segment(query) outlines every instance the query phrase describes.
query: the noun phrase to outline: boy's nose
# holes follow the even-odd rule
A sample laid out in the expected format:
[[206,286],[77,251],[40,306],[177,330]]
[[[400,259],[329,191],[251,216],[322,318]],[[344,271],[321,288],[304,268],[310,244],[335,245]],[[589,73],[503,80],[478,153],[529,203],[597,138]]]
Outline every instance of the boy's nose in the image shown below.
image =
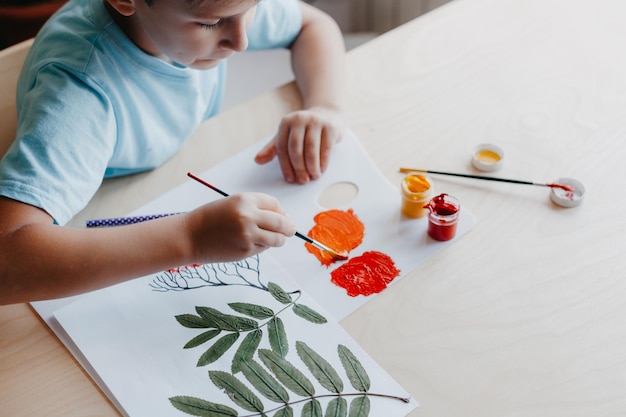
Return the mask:
[[238,52],[244,51],[248,45],[248,40],[246,30],[246,26],[242,18],[242,20],[238,22],[233,22],[229,29],[226,33],[222,41],[222,48],[229,49]]

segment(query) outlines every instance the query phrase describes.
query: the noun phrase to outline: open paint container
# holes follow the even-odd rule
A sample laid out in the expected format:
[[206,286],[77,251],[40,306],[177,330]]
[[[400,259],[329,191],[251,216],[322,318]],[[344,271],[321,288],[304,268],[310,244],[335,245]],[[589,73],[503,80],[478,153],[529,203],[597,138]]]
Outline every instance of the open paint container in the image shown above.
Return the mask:
[[566,207],[566,208],[578,206],[583,200],[585,192],[585,186],[580,182],[571,178],[560,178],[554,182],[556,183],[572,187],[572,190],[567,190],[557,187],[552,187],[550,195],[551,200],[556,204],[562,207]]
[[480,144],[472,151],[472,165],[477,169],[481,171],[495,171],[501,168],[504,157],[504,151],[499,146],[492,144]]

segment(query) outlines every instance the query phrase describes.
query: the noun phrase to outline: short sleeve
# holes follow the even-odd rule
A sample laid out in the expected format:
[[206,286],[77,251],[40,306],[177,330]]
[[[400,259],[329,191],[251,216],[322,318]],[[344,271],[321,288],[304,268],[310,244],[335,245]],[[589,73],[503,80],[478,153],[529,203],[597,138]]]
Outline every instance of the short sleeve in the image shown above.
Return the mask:
[[25,87],[29,90],[21,95],[17,137],[0,164],[0,195],[38,207],[46,211],[61,225],[67,223],[78,211],[82,210],[100,186],[108,163],[115,148],[116,140],[115,116],[109,102],[96,85],[91,85],[79,75],[67,72],[61,68],[49,64],[39,71],[32,85]]
[[302,25],[302,20],[301,7],[298,0],[263,0],[258,3],[255,19],[248,32],[249,45],[248,50],[254,50],[284,48],[288,47],[293,43],[300,32]]

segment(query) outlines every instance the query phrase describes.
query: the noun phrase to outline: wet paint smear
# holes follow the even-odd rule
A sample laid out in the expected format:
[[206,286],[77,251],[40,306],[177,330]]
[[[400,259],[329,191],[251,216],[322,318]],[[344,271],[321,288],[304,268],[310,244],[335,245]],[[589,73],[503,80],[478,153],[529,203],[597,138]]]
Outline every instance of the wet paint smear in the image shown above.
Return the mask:
[[[344,252],[348,253],[362,243],[364,232],[364,225],[354,213],[352,209],[345,211],[334,209],[319,213],[314,217],[315,225],[308,233],[308,236],[340,253]],[[332,255],[315,247],[307,243],[305,245],[308,252],[316,256],[323,265],[328,266],[336,261]]]
[[399,276],[400,272],[396,267],[392,259],[387,255],[383,253],[375,251],[369,251],[360,256],[354,258],[331,272],[331,281],[336,285],[346,289],[348,295],[354,297],[360,295],[369,296],[369,295],[382,292],[395,277]]

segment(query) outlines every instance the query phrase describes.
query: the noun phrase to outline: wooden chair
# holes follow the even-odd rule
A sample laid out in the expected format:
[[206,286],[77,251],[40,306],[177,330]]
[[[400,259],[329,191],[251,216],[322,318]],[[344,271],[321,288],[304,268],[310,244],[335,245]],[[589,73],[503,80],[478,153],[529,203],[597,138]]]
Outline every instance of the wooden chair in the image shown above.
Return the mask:
[[0,158],[4,155],[15,138],[17,121],[16,108],[16,89],[17,81],[25,59],[33,40],[29,39],[0,51]]

